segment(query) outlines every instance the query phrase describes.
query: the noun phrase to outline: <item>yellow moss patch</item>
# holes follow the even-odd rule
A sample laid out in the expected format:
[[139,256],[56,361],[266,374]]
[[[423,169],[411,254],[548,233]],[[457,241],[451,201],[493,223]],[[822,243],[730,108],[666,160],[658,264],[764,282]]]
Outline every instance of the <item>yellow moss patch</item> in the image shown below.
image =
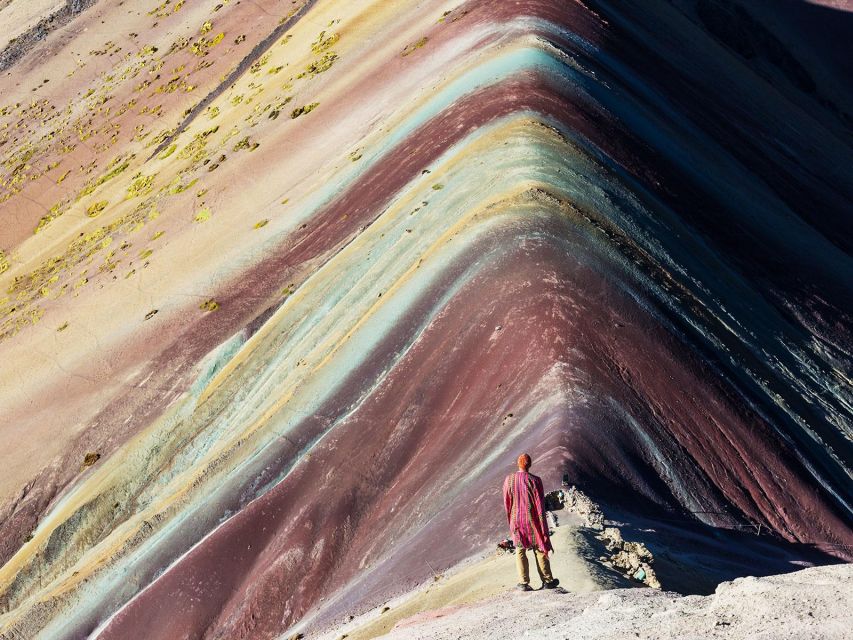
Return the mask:
[[247,136],[246,137],[237,142],[233,147],[233,151],[236,152],[244,149],[248,149],[249,151],[253,151],[261,145],[257,142],[253,141]]
[[312,61],[306,68],[304,72],[302,72],[296,76],[299,79],[317,75],[326,71],[331,67],[338,58],[337,54],[333,52],[327,52],[316,60]]
[[406,46],[401,53],[401,56],[405,57],[413,53],[427,44],[429,38],[425,36],[419,40]]
[[198,180],[197,178],[186,184],[182,184],[180,177],[176,177],[170,185],[168,186],[167,191],[169,195],[176,195],[181,193],[191,188]]
[[319,102],[315,102],[310,104],[299,107],[293,110],[290,115],[291,119],[295,119],[314,110],[319,104]]
[[182,159],[190,158],[194,161],[201,161],[206,155],[206,146],[209,141],[210,136],[218,131],[219,127],[218,125],[196,134],[193,139],[179,152],[178,157]]
[[107,172],[98,177],[95,181],[88,183],[77,196],[77,200],[92,193],[98,187],[117,176],[126,170],[130,165],[129,161],[116,158],[107,167]]
[[127,190],[126,199],[130,199],[142,196],[147,195],[153,190],[153,186],[154,176],[145,176],[141,174],[136,174]]
[[94,203],[87,208],[86,212],[87,216],[92,218],[96,217],[106,208],[110,201],[103,200]]
[[200,309],[204,310],[209,312],[217,310],[219,308],[219,304],[213,299],[209,299],[200,305]]
[[340,37],[340,35],[336,33],[330,34],[327,36],[325,31],[321,31],[316,40],[311,45],[312,53],[319,54],[329,49],[337,43]]
[[212,213],[208,206],[198,211],[194,217],[194,221],[200,223],[208,221],[211,217]]
[[193,54],[200,57],[208,54],[211,48],[212,48],[219,44],[224,38],[225,33],[220,33],[210,40],[202,36],[191,45],[190,49]]
[[255,229],[259,229],[264,227],[269,223],[269,219],[265,219],[258,221],[254,226]]

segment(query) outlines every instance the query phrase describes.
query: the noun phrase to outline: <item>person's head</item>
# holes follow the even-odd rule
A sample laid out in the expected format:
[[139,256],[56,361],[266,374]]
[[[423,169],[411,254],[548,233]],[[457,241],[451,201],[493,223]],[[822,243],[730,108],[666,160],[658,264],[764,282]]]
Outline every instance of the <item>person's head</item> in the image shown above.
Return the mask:
[[532,462],[531,457],[526,453],[524,453],[519,456],[517,461],[519,470],[524,471],[529,471]]

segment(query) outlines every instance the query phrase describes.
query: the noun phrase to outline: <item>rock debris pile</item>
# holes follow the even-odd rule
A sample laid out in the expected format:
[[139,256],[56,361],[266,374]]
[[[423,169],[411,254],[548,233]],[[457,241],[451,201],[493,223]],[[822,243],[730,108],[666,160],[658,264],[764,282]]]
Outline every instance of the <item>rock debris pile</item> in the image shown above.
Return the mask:
[[628,577],[641,582],[652,588],[660,589],[661,585],[651,566],[654,559],[652,554],[644,544],[637,542],[631,542],[623,540],[620,530],[614,527],[607,527],[599,537],[605,544],[610,555],[601,557],[602,562],[620,570]]
[[573,485],[563,490],[553,491],[546,495],[546,508],[550,511],[564,509],[581,517],[585,527],[600,532],[596,537],[604,543],[608,553],[599,558],[601,562],[622,572],[627,578],[638,581],[652,588],[660,589],[661,585],[652,567],[654,560],[653,555],[643,543],[623,540],[620,529],[613,527],[604,527],[605,518],[600,506]]

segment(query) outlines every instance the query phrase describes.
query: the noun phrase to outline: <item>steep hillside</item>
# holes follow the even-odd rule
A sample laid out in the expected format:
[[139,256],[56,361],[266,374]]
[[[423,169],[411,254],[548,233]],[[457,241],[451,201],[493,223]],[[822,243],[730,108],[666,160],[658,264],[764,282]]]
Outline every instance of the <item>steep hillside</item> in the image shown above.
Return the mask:
[[0,0],[0,163],[0,638],[104,638],[273,638],[321,608],[326,618],[363,611],[486,548],[505,535],[498,488],[520,450],[528,450],[549,488],[568,478],[609,507],[638,540],[655,528],[664,577],[692,576],[671,589],[709,593],[720,580],[853,558],[851,412],[853,86],[847,50],[853,31],[852,3],[790,0],[394,0]]

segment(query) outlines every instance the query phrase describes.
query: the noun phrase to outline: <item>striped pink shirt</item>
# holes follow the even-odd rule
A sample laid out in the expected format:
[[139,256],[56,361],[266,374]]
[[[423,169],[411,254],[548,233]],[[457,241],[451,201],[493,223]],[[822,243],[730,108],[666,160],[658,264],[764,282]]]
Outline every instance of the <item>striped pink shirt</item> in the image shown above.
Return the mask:
[[524,471],[519,471],[506,477],[503,488],[504,500],[507,517],[514,544],[518,547],[529,549],[536,548],[547,551],[553,551],[550,539],[544,508],[544,493],[542,481],[539,477]]

